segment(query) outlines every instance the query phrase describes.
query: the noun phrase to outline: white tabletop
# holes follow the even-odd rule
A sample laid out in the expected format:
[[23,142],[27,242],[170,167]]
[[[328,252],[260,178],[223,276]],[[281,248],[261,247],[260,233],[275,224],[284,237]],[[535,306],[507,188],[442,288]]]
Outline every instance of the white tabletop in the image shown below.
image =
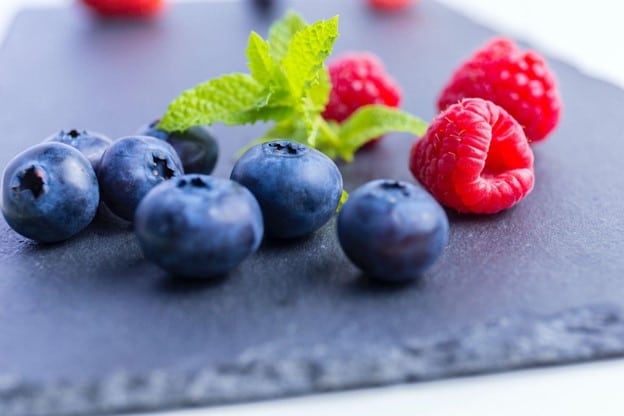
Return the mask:
[[[556,415],[624,415],[624,401],[621,391],[624,381],[624,359],[535,370],[527,370],[491,375],[311,396],[249,404],[148,414],[151,416],[287,416],[349,415],[368,416],[393,415],[431,415],[448,416],[493,415],[518,416],[551,414]],[[486,0],[438,0],[493,28],[499,32],[526,40],[545,53],[561,58],[579,67],[585,72],[624,87],[624,54],[621,43],[624,38],[623,7],[613,0],[569,1],[520,0],[514,1]],[[0,0],[0,36],[3,36],[14,13],[21,7],[33,5],[70,4],[72,0]]]

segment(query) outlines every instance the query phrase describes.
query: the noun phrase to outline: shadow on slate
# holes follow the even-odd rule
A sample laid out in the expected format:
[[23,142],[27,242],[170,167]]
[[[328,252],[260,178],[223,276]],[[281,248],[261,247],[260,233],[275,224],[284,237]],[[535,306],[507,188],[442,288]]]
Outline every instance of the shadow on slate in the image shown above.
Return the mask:
[[[565,106],[562,124],[548,142],[536,147],[536,190],[520,206],[493,217],[451,215],[450,243],[439,263],[416,284],[394,287],[368,283],[348,262],[338,246],[332,222],[311,237],[291,245],[267,244],[225,280],[208,284],[178,283],[144,260],[128,225],[102,219],[67,243],[42,247],[24,240],[0,221],[0,415],[72,415],[145,410],[253,400],[619,356],[624,353],[623,213],[621,162],[624,151],[618,112],[624,107],[624,92],[604,82],[588,78],[566,64],[550,60],[558,76]],[[74,9],[30,10],[18,16],[0,53],[0,167],[21,150],[61,128],[84,127],[117,136],[128,134],[162,113],[170,100],[185,88],[222,73],[245,70],[244,46],[251,28],[264,35],[270,22],[283,11],[261,12],[242,2],[173,5],[159,20],[138,23],[99,21]],[[404,108],[429,120],[433,115],[436,95],[455,65],[494,33],[429,0],[400,16],[374,15],[357,1],[296,1],[290,3],[311,21],[341,13],[339,50],[370,50],[380,55],[405,92]],[[360,154],[355,163],[341,166],[348,190],[372,178],[385,177],[410,180],[406,157],[412,137],[394,133],[374,151]],[[235,151],[262,132],[263,126],[233,128],[213,127],[223,153],[215,174],[228,177]]]

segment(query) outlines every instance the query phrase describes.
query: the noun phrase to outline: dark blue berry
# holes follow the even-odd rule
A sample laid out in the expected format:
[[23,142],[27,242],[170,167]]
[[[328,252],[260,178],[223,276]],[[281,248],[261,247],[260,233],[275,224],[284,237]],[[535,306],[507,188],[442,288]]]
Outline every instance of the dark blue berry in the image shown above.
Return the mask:
[[365,184],[353,192],[340,211],[337,222],[337,230],[340,243],[347,257],[366,274],[375,278],[391,281],[402,281],[415,279],[434,263],[441,254],[448,241],[448,220],[445,212],[433,197],[421,188],[405,182],[388,180],[375,180]]
[[266,234],[278,238],[294,238],[306,235],[316,230],[326,223],[334,214],[339,203],[343,187],[342,177],[335,163],[321,152],[298,143],[287,141],[275,141],[253,146],[236,163],[231,174],[231,178],[245,186],[254,194],[262,209]]
[[112,142],[110,138],[100,133],[84,130],[70,129],[72,130],[63,130],[47,138],[45,141],[60,142],[71,146],[79,150],[82,154],[86,156],[95,171],[97,171],[102,155],[111,143]]
[[277,1],[275,0],[253,0],[253,4],[258,8],[262,10],[268,9],[276,5]]
[[128,221],[132,221],[137,206],[150,189],[164,181],[184,174],[182,165],[174,149],[165,141],[146,136],[130,136],[119,139],[111,144],[102,157],[99,169],[97,173],[100,184],[101,199],[114,214]]
[[189,174],[161,184],[150,191],[141,202],[136,212],[134,225],[137,236],[145,257],[174,275],[193,278],[210,278],[223,275],[231,270],[248,256],[257,250],[263,235],[262,217],[259,205],[253,196],[247,189],[233,181],[197,174]]
[[94,170],[85,156],[73,147],[60,143],[43,143],[25,150],[10,161],[4,172],[2,186],[2,212],[8,224],[19,234],[36,241],[49,243],[68,239],[86,227],[94,219],[99,201],[99,192],[97,180]]
[[182,162],[185,173],[195,173],[210,174],[213,170],[216,164],[219,152],[219,148],[215,139],[211,136],[206,128],[200,126],[196,127],[192,127],[183,132],[174,132],[170,133],[156,128],[160,120],[156,120],[148,125],[141,128],[136,134],[154,137],[164,140],[171,144],[178,154]]

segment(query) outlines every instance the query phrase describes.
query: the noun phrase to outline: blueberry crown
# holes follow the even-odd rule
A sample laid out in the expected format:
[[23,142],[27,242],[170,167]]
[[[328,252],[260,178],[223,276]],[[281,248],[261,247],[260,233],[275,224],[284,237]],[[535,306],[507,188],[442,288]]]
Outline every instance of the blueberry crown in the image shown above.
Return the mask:
[[286,141],[272,141],[274,142],[265,143],[264,148],[265,152],[275,155],[282,156],[299,156],[305,154],[310,149],[302,144],[296,142]]
[[193,177],[189,179],[180,179],[177,183],[177,187],[179,188],[183,188],[189,186],[197,188],[203,188],[210,189],[211,187],[210,183],[208,183],[201,178],[199,177]]
[[43,174],[41,170],[37,168],[33,165],[22,172],[18,177],[18,185],[13,188],[15,190],[19,192],[29,191],[33,194],[34,198],[38,198],[44,191],[44,185]]
[[392,193],[396,193],[401,194],[406,197],[411,195],[410,188],[411,188],[409,184],[405,182],[401,181],[393,180],[384,181],[380,184],[380,188],[384,190]]
[[173,169],[169,166],[169,162],[167,158],[164,158],[157,155],[152,155],[152,173],[156,176],[160,176],[166,179],[171,179],[175,174],[175,169]]

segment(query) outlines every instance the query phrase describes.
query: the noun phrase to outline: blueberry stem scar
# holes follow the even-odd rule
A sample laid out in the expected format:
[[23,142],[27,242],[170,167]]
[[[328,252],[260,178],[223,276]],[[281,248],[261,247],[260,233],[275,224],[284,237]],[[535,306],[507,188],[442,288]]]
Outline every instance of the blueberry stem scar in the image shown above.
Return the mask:
[[208,187],[208,183],[207,185],[202,179],[198,177],[195,177],[190,180],[190,184],[195,187]]
[[268,145],[273,147],[278,151],[279,151],[283,153],[287,153],[292,155],[297,154],[298,150],[294,147],[292,143],[283,144],[279,143],[271,143]]
[[31,166],[22,173],[19,178],[19,186],[15,188],[20,192],[28,190],[32,193],[35,198],[38,198],[43,192],[43,187],[44,183],[43,179],[42,172],[34,166]]
[[156,176],[161,176],[165,178],[165,179],[169,179],[173,177],[176,172],[168,166],[167,160],[159,157],[153,154],[153,160],[154,168],[152,172]]
[[73,138],[78,138],[76,137],[80,136],[80,131],[79,133],[76,129],[72,129],[72,130],[68,132],[68,135]]

